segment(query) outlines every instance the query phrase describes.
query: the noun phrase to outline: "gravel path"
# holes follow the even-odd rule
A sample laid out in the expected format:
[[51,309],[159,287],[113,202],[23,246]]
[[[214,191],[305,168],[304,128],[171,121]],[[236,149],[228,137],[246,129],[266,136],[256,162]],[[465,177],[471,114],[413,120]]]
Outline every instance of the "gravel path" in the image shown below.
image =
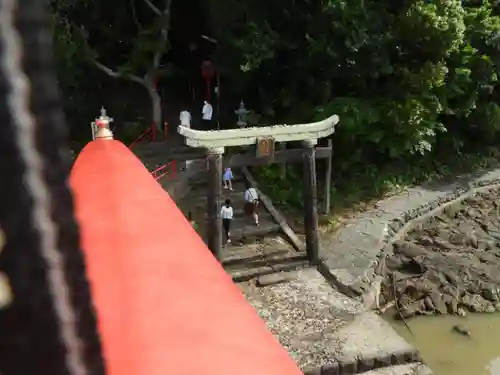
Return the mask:
[[[331,279],[338,285],[340,290],[349,295],[357,295],[362,293],[372,278],[378,258],[389,237],[395,234],[406,222],[415,217],[425,214],[442,203],[453,199],[476,187],[500,182],[500,168],[471,175],[459,176],[455,183],[427,185],[410,188],[399,194],[380,201],[376,205],[375,209],[359,214],[333,235],[322,239],[321,254],[323,261],[320,269],[324,275]],[[393,221],[400,218],[395,224]]]
[[334,290],[324,279],[317,270],[311,268],[292,272],[285,282],[258,288],[253,281],[238,284],[247,299],[267,324],[270,330],[295,360],[301,369],[307,373],[313,373],[322,366],[329,367],[321,374],[336,375],[343,369],[342,375],[366,371],[376,367],[390,366],[397,363],[419,361],[418,352],[402,338],[383,320],[373,312],[365,310],[359,301],[347,297]]

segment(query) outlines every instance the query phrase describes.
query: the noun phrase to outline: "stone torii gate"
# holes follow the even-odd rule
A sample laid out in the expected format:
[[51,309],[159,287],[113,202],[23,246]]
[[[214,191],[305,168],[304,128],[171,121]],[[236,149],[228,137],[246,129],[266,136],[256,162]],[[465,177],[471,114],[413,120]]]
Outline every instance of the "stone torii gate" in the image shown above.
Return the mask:
[[[207,152],[207,164],[209,175],[207,198],[208,202],[207,210],[208,218],[208,247],[219,260],[222,247],[222,225],[219,218],[220,202],[222,191],[222,178],[223,156],[226,147],[257,145],[257,151],[255,156],[243,156],[237,166],[274,163],[275,142],[283,143],[301,141],[303,145],[303,150],[292,149],[279,152],[281,161],[303,160],[304,166],[304,182],[303,186],[304,198],[304,221],[306,237],[306,249],[308,258],[313,265],[319,261],[318,222],[317,199],[316,164],[316,146],[319,139],[327,137],[334,133],[335,127],[340,120],[336,114],[324,120],[312,123],[293,125],[279,125],[238,129],[207,131],[201,131],[182,126],[178,126],[178,133],[185,137],[186,145],[195,148],[204,148]],[[230,166],[236,166],[232,162]]]

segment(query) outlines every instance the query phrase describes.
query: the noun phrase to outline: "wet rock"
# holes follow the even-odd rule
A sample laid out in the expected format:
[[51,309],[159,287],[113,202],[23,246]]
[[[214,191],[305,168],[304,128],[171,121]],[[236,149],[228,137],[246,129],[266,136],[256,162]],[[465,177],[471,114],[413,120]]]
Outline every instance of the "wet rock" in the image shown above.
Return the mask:
[[432,248],[433,244],[434,244],[432,239],[430,236],[426,235],[422,235],[419,239],[418,237],[417,243],[423,246],[428,248]]
[[467,316],[467,312],[464,308],[460,307],[457,310],[457,315],[462,316],[460,317],[464,317]]
[[443,273],[443,274],[449,283],[453,285],[457,285],[460,283],[460,279],[458,275],[454,272],[448,271],[444,272]]
[[434,243],[439,250],[444,252],[448,252],[453,250],[457,247],[453,245],[443,238],[441,237],[445,237],[447,236],[443,233],[441,231],[438,235],[439,237],[434,238]]
[[[402,317],[406,319],[412,317],[421,313],[426,310],[425,309],[425,304],[423,300],[420,300],[409,304],[401,306],[401,313]],[[396,315],[396,318],[402,318],[398,315]]]
[[401,254],[409,258],[414,258],[420,256],[426,256],[429,252],[423,247],[407,241],[396,241],[393,245],[395,254]]
[[448,310],[448,309],[441,293],[435,290],[434,290],[430,293],[429,297],[432,301],[433,304],[435,308],[435,311],[442,315],[443,315],[447,314]]
[[458,302],[456,300],[449,301],[451,302],[447,304],[448,309],[448,313],[451,314],[456,315],[454,314],[459,314]]
[[399,269],[402,267],[403,263],[400,257],[395,256],[391,256],[387,258],[386,263],[387,268],[392,269]]
[[446,284],[441,289],[444,294],[450,295],[453,299],[458,300],[460,297],[460,292],[458,288],[448,284]]
[[470,332],[465,326],[461,325],[454,325],[452,328],[453,331],[462,335],[465,336],[469,337],[470,336]]
[[493,284],[489,284],[483,288],[481,293],[483,298],[487,300],[492,302],[496,302],[500,300],[497,286]]
[[427,310],[431,311],[435,311],[436,309],[432,300],[429,296],[428,296],[424,298],[424,303]]
[[492,304],[490,304],[485,308],[484,313],[495,313],[496,311],[496,309],[494,305]]
[[466,242],[466,237],[464,234],[458,233],[452,233],[449,238],[449,242],[453,245],[455,245],[460,246],[465,244]]
[[446,283],[446,279],[443,274],[434,269],[430,269],[425,272],[425,274],[421,277],[428,280],[434,284],[439,286],[445,283]]
[[[398,299],[405,312],[405,316],[409,317],[418,314],[448,314],[466,315],[467,311],[484,312],[500,311],[500,190],[491,189],[451,205],[440,214],[421,221],[407,232],[406,237],[394,243],[392,247],[393,253],[386,261],[387,268],[394,277]],[[402,215],[405,221],[428,212],[434,206],[452,198],[448,197],[425,205]],[[392,292],[392,285],[388,284],[384,289],[384,293]]]
[[456,314],[458,309],[458,301],[454,298],[451,296],[447,294],[444,294],[443,296],[443,300],[445,303],[449,314]]
[[466,307],[472,312],[485,312],[488,307],[491,303],[487,301],[479,295],[477,294],[469,295],[471,294],[467,294],[462,297],[461,304],[462,304]]

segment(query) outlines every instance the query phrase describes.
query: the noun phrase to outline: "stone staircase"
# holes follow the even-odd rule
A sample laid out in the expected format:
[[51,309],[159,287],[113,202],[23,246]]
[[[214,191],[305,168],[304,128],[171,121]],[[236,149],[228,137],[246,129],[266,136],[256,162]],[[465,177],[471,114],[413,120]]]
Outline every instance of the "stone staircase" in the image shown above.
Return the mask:
[[[177,135],[173,135],[164,141],[150,141],[137,144],[132,147],[132,151],[141,159],[147,169],[151,172],[162,166],[169,164],[164,170],[169,174],[158,181],[160,184],[171,196],[176,201],[189,192],[189,174],[194,175],[205,168],[204,164],[201,160],[204,156],[204,150],[191,148],[183,144],[183,139]],[[189,171],[185,171],[185,163],[181,162],[172,163],[172,155],[187,155],[189,154],[201,159],[190,166]]]
[[[259,225],[257,226],[248,218],[244,214],[244,201],[245,179],[242,173],[238,169],[234,169],[233,191],[223,190],[220,202],[221,206],[227,198],[231,199],[234,215],[231,232],[232,243],[225,246],[222,255],[223,266],[235,281],[245,281],[256,277],[283,271],[288,271],[306,267],[308,263],[303,252],[299,252],[281,236],[281,228],[261,203],[259,207]],[[158,181],[175,201],[187,218],[190,212],[197,225],[198,231],[202,239],[206,240],[208,174],[204,157],[204,150],[191,148],[184,145],[179,137],[171,137],[168,141],[146,142],[134,146],[132,150],[143,162],[150,172],[171,161],[173,155],[193,155],[199,159],[192,162],[187,172],[182,162],[175,163],[175,172],[171,167],[168,175]]]
[[[233,170],[234,177],[233,186],[233,190],[223,190],[220,202],[221,206],[226,199],[230,199],[234,212],[234,217],[232,225],[231,234],[232,240],[237,242],[243,239],[262,236],[272,233],[278,233],[281,229],[279,224],[276,223],[270,213],[261,204],[258,209],[259,219],[259,225],[257,226],[244,215],[244,201],[245,181],[239,170]],[[191,189],[189,194],[179,202],[179,205],[184,212],[191,212],[194,218],[200,226],[200,228],[204,228],[206,222],[207,198],[207,173],[198,173],[190,182]]]

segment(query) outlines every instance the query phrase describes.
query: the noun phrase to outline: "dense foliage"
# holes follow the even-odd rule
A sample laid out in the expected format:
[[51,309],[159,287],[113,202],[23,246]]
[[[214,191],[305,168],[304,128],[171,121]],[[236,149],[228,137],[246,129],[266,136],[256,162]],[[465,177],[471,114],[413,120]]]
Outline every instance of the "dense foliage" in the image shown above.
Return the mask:
[[[221,44],[219,59],[239,91],[252,93],[255,105],[264,113],[288,122],[323,118],[333,113],[340,115],[341,122],[333,139],[335,152],[334,178],[339,199],[357,189],[379,194],[390,185],[421,182],[438,169],[444,173],[443,161],[459,166],[471,160],[470,153],[495,145],[499,138],[500,117],[498,76],[499,70],[500,26],[499,9],[494,1],[440,0],[409,0],[397,2],[392,0],[329,0],[284,2],[276,0],[257,2],[234,0],[211,0],[211,18]],[[300,200],[289,184],[280,184],[277,172],[266,170],[266,180],[275,182],[275,196],[299,204]]]
[[[219,42],[214,60],[221,71],[226,98],[244,98],[251,108],[260,113],[262,121],[268,123],[311,121],[337,113],[342,120],[334,137],[335,159],[335,180],[338,187],[355,177],[371,185],[382,169],[397,169],[405,165],[435,166],[436,160],[465,158],[464,154],[496,145],[500,132],[499,82],[500,52],[500,7],[496,1],[466,0],[272,0],[262,1],[240,0],[207,0],[201,3],[192,0],[192,13],[201,13],[207,26],[198,32],[209,34]],[[124,66],[135,57],[133,46],[144,46],[144,35],[133,36],[125,26],[134,24],[134,7],[126,6],[111,15],[104,4],[87,0],[81,7],[85,9],[77,22],[91,24],[96,34],[105,36],[93,40],[93,51],[107,51],[108,57],[119,51],[119,63]],[[66,38],[64,22],[59,21],[55,34],[59,59],[63,62],[61,84],[64,90],[86,85],[80,74],[82,49],[77,49],[77,38]],[[100,17],[108,23],[111,18],[117,27],[97,29],[94,23]],[[226,102],[228,113],[234,109],[237,102]],[[172,12],[173,21],[189,15]],[[174,91],[177,87],[166,84],[167,90]],[[190,22],[186,17],[177,24]],[[143,8],[145,0],[136,0]]]

